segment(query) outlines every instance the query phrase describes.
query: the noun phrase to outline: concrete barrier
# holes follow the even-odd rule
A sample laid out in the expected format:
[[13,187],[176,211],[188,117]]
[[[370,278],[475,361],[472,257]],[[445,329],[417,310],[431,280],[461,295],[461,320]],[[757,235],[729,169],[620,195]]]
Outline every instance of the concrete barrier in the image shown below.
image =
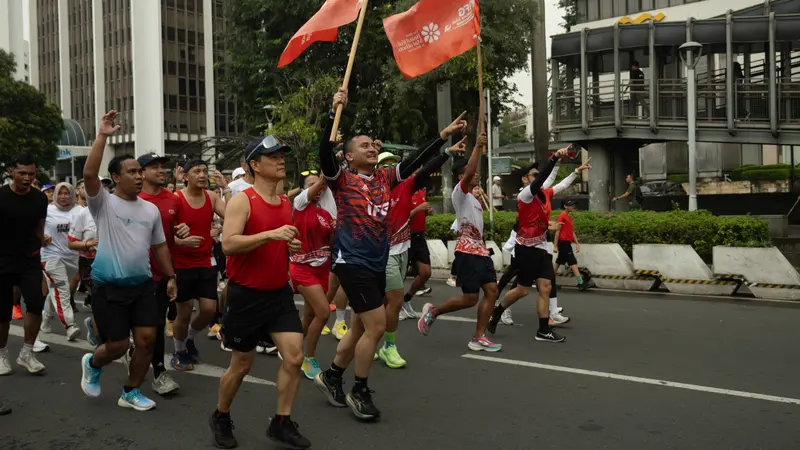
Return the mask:
[[454,252],[457,242],[457,241],[452,240],[447,242],[447,246],[448,264],[451,264],[454,260]]
[[717,246],[713,248],[714,273],[720,276],[741,276],[749,283],[748,287],[756,298],[767,298],[791,300],[800,300],[800,276],[793,266],[777,248],[749,248]]
[[431,259],[432,278],[443,278],[445,279],[449,277],[451,260],[449,261],[448,250],[443,241],[434,239],[428,239],[427,243]]
[[647,272],[659,274],[662,282],[667,289],[671,292],[683,294],[706,295],[730,295],[738,288],[738,283],[716,280],[712,272],[690,245],[641,244],[633,246],[633,259],[634,269],[639,272]]
[[[582,244],[580,253],[575,253],[580,267],[588,269],[592,275],[592,279],[598,288],[644,291],[651,290],[657,282],[651,277],[635,275],[633,263],[619,244]],[[574,278],[570,283],[575,283]]]

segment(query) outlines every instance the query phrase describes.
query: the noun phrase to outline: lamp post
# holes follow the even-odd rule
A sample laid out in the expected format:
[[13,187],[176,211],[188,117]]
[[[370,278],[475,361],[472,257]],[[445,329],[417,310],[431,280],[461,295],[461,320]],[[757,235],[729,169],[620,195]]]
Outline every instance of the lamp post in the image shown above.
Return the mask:
[[703,48],[701,44],[691,41],[684,44],[679,47],[680,57],[687,69],[687,113],[689,172],[689,211],[697,211],[697,195],[696,191],[697,169],[696,115],[697,111],[697,100],[696,73],[695,68],[699,59],[702,55]]
[[268,129],[271,133],[271,131],[273,127],[273,121],[275,114],[276,106],[270,104],[263,107],[267,121]]

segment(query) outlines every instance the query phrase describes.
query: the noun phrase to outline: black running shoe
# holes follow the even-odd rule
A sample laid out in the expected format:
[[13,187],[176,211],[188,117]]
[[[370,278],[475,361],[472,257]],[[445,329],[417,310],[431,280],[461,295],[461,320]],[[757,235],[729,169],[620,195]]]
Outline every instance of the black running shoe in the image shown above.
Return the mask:
[[223,417],[217,416],[216,411],[211,414],[209,422],[210,427],[213,433],[213,442],[216,448],[229,449],[235,448],[239,445],[233,434],[234,424],[230,417],[231,416]]
[[552,329],[545,333],[539,331],[536,333],[535,340],[540,341],[556,343],[560,343],[565,341],[565,337],[555,333]]
[[493,335],[496,334],[496,329],[501,318],[501,315],[499,315],[493,312],[493,313],[488,322],[486,328],[489,333]]
[[343,380],[340,378],[328,377],[327,371],[323,371],[314,378],[314,385],[325,395],[331,405],[337,407],[346,407],[347,405],[345,395],[343,389]]
[[187,339],[186,344],[187,352],[192,362],[196,364],[200,362],[199,355],[197,348],[193,339]]
[[8,408],[0,404],[0,416],[4,416],[10,414],[11,414],[12,411],[11,408]]
[[587,283],[581,283],[577,285],[579,291],[586,291],[588,288]]
[[311,447],[311,442],[299,432],[297,424],[289,419],[281,423],[273,417],[267,432],[267,438],[281,446],[292,449],[306,449]]
[[373,403],[371,395],[374,391],[373,391],[365,387],[364,388],[356,389],[347,394],[346,399],[347,404],[351,409],[356,417],[362,420],[372,420],[380,417],[380,412]]

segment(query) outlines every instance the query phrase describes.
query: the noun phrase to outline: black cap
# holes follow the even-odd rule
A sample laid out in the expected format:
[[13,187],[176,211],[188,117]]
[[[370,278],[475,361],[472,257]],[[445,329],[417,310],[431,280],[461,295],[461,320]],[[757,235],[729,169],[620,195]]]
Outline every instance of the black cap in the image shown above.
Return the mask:
[[160,156],[155,153],[151,153],[145,154],[137,158],[137,160],[141,167],[143,168],[153,163],[159,162],[163,164],[169,162],[170,158],[164,156]]
[[578,203],[574,200],[570,199],[563,201],[563,206],[576,206],[577,204]]
[[182,165],[182,167],[185,173],[187,173],[194,167],[202,165],[206,165],[207,167],[207,164],[204,160],[200,159],[190,159],[185,161]]
[[285,152],[291,151],[291,148],[279,141],[277,137],[271,135],[269,136],[264,136],[255,140],[250,142],[245,148],[244,153],[245,161],[248,162],[261,155],[269,155],[280,151]]

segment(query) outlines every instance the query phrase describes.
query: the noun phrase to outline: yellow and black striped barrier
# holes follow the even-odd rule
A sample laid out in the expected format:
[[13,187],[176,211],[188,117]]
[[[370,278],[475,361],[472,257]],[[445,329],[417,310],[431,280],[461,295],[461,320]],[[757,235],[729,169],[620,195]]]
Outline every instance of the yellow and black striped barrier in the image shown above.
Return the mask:
[[752,283],[748,286],[753,287],[762,288],[785,289],[800,289],[800,286],[796,285],[771,284]]

